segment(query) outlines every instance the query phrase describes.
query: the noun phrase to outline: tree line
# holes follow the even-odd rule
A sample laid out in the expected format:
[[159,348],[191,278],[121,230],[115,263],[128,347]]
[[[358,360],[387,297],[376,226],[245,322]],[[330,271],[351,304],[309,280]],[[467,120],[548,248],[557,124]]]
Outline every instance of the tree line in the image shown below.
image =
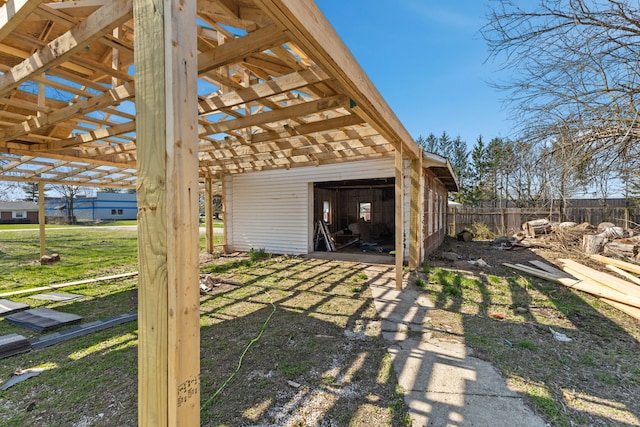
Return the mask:
[[574,153],[558,149],[552,144],[532,144],[525,140],[512,140],[508,138],[495,137],[486,142],[482,136],[478,137],[472,147],[459,137],[453,138],[446,131],[438,136],[432,133],[425,137],[421,135],[415,140],[424,150],[446,157],[449,161],[458,180],[459,191],[452,194],[452,200],[469,206],[539,208],[555,205],[562,209],[567,200],[579,194],[590,194],[594,198],[605,199],[614,194],[627,194],[631,199],[640,197],[637,175],[627,174],[624,168],[612,166],[604,167],[598,160],[577,162]]

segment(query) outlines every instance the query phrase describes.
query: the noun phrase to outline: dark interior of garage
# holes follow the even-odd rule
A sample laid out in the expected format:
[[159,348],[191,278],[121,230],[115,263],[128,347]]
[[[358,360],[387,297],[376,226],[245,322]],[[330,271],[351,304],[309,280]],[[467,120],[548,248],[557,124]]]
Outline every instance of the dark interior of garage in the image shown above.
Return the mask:
[[314,183],[314,244],[315,250],[327,250],[327,242],[323,235],[320,222],[324,223],[336,250],[350,250],[355,248],[367,251],[388,252],[393,249],[394,235],[395,208],[394,177],[386,178],[336,181]]

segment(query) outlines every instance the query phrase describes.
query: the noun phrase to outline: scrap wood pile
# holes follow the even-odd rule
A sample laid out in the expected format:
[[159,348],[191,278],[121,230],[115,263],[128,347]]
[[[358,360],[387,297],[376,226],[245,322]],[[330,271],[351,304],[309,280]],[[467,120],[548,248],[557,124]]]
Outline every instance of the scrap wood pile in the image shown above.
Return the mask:
[[539,261],[529,261],[533,266],[518,264],[503,263],[503,265],[546,280],[558,283],[570,288],[579,290],[596,296],[602,301],[624,312],[634,318],[640,320],[640,269],[640,265],[598,255],[590,255],[593,260],[601,262],[610,270],[627,279],[623,279],[617,276],[593,269],[570,259],[557,259],[562,268],[561,270],[555,267]]
[[528,247],[543,247],[555,249],[576,250],[588,255],[597,254],[602,254],[640,260],[640,235],[637,230],[624,229],[609,222],[601,223],[596,227],[588,223],[563,222],[559,223],[552,223],[545,219],[538,219],[522,223],[522,231],[513,236],[518,240],[517,245]]

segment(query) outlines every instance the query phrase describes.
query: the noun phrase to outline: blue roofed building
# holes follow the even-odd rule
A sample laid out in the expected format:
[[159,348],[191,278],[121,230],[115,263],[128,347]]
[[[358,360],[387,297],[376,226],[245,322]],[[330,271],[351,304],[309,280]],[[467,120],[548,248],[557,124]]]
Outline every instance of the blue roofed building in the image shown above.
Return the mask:
[[[125,193],[103,192],[98,191],[95,197],[89,197],[79,196],[74,199],[73,204],[73,213],[77,220],[111,220],[136,219],[137,215],[137,199],[135,193]],[[67,217],[69,208],[67,200],[63,197],[47,197],[45,200],[45,215],[48,217]]]

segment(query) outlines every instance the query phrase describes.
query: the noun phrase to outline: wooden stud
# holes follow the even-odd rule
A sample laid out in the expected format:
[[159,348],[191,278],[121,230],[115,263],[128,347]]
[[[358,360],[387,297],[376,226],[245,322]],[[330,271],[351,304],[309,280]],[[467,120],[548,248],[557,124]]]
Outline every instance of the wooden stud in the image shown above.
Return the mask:
[[399,145],[395,152],[395,259],[396,281],[396,290],[402,290],[403,276],[404,241],[403,226],[403,164],[402,145]]
[[228,224],[230,224],[230,220],[227,218],[227,214],[228,208],[227,209],[226,187],[225,183],[226,181],[226,177],[222,175],[221,180],[221,195],[222,209],[223,231],[223,253],[229,253],[228,234]]
[[39,194],[38,198],[39,212],[39,230],[40,252],[40,257],[44,256],[46,253],[45,228],[46,221],[45,212],[45,208],[44,201],[45,203],[44,189],[45,183],[41,181],[38,184],[38,188]]
[[421,159],[411,159],[411,180],[410,203],[410,222],[409,257],[409,268],[414,269],[418,268],[420,264],[421,240],[421,235],[420,206],[422,202],[422,196],[420,192],[420,182],[422,175]]
[[200,364],[198,236],[198,212],[197,109],[195,101],[197,96],[196,29],[196,2],[173,0],[134,0],[135,40],[138,177],[139,291],[138,426],[200,426],[200,389],[199,382]]
[[213,253],[214,249],[213,217],[213,185],[211,177],[205,177],[205,215],[206,243],[207,253]]
[[241,37],[228,41],[218,47],[202,53],[198,55],[198,71],[202,73],[230,64],[242,57],[247,55],[265,50],[277,45],[280,45],[286,42],[288,37],[286,33],[276,26],[272,24]]

